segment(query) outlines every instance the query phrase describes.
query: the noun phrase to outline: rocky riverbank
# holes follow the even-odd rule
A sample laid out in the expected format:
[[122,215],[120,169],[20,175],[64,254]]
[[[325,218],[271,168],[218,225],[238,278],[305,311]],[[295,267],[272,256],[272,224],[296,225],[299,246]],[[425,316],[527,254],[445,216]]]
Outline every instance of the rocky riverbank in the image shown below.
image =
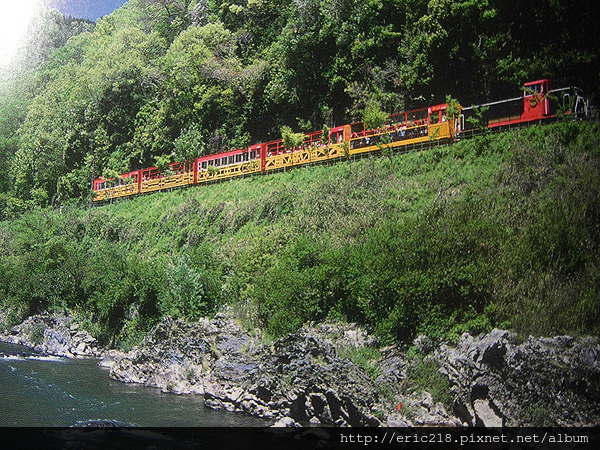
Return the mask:
[[392,347],[377,350],[375,339],[353,324],[327,323],[307,327],[273,342],[266,341],[259,331],[247,331],[224,314],[192,323],[166,318],[151,330],[141,344],[127,353],[103,349],[67,315],[43,314],[31,317],[2,336],[1,340],[29,346],[45,353],[63,356],[91,356],[100,358],[99,364],[109,368],[111,377],[119,381],[140,383],[170,392],[203,395],[207,407],[242,412],[270,419],[281,425],[386,426],[502,426],[547,425],[575,426],[600,424],[600,341],[596,338],[576,339],[568,336],[519,340],[515,334],[498,330],[477,338],[464,333],[456,346],[437,346],[424,337],[418,338],[409,350]]
[[98,346],[97,340],[79,326],[70,316],[59,313],[45,313],[28,317],[24,322],[13,327],[9,330],[2,330],[7,326],[1,326],[7,323],[6,318],[8,311],[0,311],[0,341],[26,346],[44,354],[68,357],[99,357],[104,354],[104,350]]

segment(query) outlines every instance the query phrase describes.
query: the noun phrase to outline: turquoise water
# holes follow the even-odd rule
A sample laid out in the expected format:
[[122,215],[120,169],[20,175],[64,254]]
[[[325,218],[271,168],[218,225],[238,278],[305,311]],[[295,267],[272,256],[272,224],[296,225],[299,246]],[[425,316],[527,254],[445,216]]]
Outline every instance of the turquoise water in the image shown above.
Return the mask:
[[264,426],[273,423],[243,414],[212,410],[204,408],[202,396],[166,394],[157,389],[134,384],[119,383],[108,378],[108,370],[98,367],[95,359],[70,359],[55,357],[44,357],[24,347],[0,342],[0,426],[59,426],[68,427],[90,421],[108,421],[124,426],[165,427],[224,426]]

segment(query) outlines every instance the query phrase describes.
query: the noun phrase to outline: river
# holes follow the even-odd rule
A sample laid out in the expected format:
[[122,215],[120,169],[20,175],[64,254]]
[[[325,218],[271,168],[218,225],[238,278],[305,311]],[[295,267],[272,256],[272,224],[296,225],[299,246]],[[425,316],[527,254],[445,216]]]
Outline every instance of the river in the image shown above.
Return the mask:
[[25,347],[0,342],[0,427],[25,427],[30,426],[49,427],[53,426],[66,427],[97,421],[101,423],[105,421],[122,426],[159,427],[196,427],[223,426],[252,427],[269,425],[273,422],[266,421],[243,414],[212,410],[205,407],[201,396],[168,394],[142,385],[122,383],[109,379],[108,370],[98,367],[96,359],[72,359],[43,356]]

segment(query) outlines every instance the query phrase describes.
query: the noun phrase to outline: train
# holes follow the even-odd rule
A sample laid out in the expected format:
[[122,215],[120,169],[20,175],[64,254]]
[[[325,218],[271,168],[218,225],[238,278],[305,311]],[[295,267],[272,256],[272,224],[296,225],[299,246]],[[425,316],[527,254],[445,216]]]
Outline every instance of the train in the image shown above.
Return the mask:
[[96,178],[93,183],[94,202],[100,203],[120,198],[173,189],[262,173],[268,173],[313,163],[332,162],[378,152],[387,149],[396,151],[425,145],[450,143],[486,130],[498,130],[556,119],[559,114],[581,117],[589,115],[589,103],[577,87],[551,89],[550,80],[543,79],[524,83],[522,96],[468,107],[456,106],[444,103],[390,115],[381,127],[368,130],[363,122],[359,122],[338,126],[328,129],[306,133],[302,143],[292,148],[287,148],[282,139],[264,143],[253,144],[246,148],[205,155],[189,161],[171,163],[166,170],[152,167],[131,171],[113,179]]

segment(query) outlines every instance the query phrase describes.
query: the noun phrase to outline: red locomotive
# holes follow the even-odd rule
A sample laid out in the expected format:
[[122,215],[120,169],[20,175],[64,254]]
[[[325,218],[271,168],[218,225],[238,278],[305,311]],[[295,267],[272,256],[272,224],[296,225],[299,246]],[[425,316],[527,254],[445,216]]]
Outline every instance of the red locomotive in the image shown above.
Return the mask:
[[589,107],[578,88],[563,88],[551,90],[549,79],[543,79],[523,84],[523,96],[463,108],[460,123],[461,132],[472,132],[478,128],[485,127],[489,129],[502,129],[534,122],[539,122],[555,118],[558,113],[571,114],[579,116],[587,116]]

